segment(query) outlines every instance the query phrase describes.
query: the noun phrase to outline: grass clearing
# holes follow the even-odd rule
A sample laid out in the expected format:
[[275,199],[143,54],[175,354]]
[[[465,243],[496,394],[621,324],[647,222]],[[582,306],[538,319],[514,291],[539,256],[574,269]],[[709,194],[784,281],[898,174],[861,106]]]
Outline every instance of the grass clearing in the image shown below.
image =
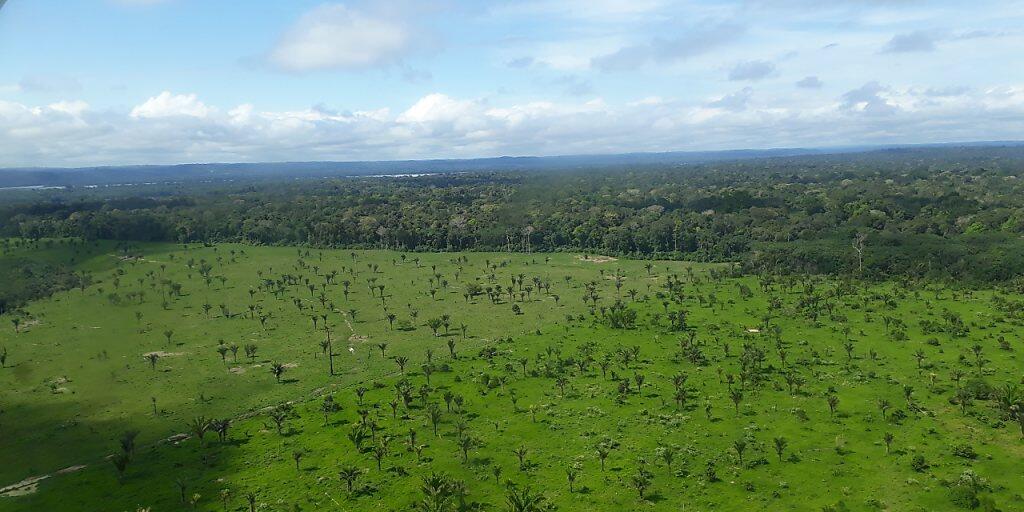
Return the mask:
[[[267,510],[399,510],[423,499],[424,478],[436,472],[461,482],[449,505],[497,509],[505,508],[510,480],[521,494],[528,487],[562,510],[677,509],[814,510],[840,505],[852,510],[949,510],[990,500],[1006,510],[1024,507],[1019,469],[1022,430],[1000,399],[1004,385],[1021,384],[1019,293],[961,290],[903,282],[868,284],[814,277],[766,279],[732,275],[727,266],[621,260],[581,254],[410,253],[213,245],[152,244],[134,248],[127,258],[110,245],[75,263],[94,274],[93,284],[32,303],[18,314],[19,326],[0,332],[0,344],[9,354],[0,378],[7,436],[18,441],[0,452],[0,482],[10,483],[84,464],[81,470],[40,480],[36,492],[0,498],[4,510],[176,510],[249,510],[250,503]],[[122,479],[107,456],[118,453],[123,431],[139,431]],[[194,425],[231,419],[223,441],[214,431]],[[339,473],[355,475],[351,492]]]

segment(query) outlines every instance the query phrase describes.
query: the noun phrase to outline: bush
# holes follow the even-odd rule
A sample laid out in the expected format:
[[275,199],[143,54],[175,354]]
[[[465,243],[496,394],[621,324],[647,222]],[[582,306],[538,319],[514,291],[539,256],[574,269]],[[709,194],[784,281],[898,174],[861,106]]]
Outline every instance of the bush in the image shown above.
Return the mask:
[[977,458],[977,454],[971,445],[965,444],[961,444],[953,447],[953,454],[956,456],[968,459],[973,459]]

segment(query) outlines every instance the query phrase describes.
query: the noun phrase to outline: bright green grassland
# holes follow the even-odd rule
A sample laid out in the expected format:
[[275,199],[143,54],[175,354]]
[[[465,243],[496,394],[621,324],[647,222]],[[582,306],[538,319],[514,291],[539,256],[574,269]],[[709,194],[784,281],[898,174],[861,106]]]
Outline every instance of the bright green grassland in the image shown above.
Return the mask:
[[[123,258],[113,244],[82,248],[78,265],[93,272],[94,283],[27,306],[16,333],[7,314],[0,340],[9,353],[0,377],[1,486],[82,463],[86,469],[53,477],[0,499],[0,510],[223,510],[249,510],[249,492],[260,510],[407,510],[423,500],[423,476],[439,472],[464,483],[466,507],[506,510],[507,480],[541,493],[560,510],[817,510],[842,503],[851,510],[956,510],[965,504],[1024,510],[1021,430],[1005,402],[1021,401],[1020,392],[1003,385],[1021,383],[1019,296],[990,290],[970,292],[902,283],[864,284],[814,278],[777,280],[727,276],[728,268],[675,262],[607,261],[566,254],[405,254],[381,251],[329,251],[241,246],[155,245],[138,248],[138,258]],[[234,419],[223,443],[215,432],[177,442],[158,441],[189,430],[197,419]],[[121,481],[107,455],[122,451],[117,440],[125,430],[139,430],[135,451]],[[638,316],[633,327],[615,328],[604,313],[619,299]],[[505,290],[521,275],[512,295],[465,297],[468,283]],[[294,400],[280,433],[266,408]],[[333,343],[335,376],[328,375],[323,314]],[[351,494],[338,472],[346,465],[360,470]],[[324,416],[320,409],[328,393],[341,408]],[[428,322],[444,315],[450,319],[434,336]],[[401,381],[408,381],[408,406],[395,396]],[[668,318],[685,310],[685,332]],[[271,372],[274,362],[286,365],[279,383]],[[245,357],[246,344],[257,345],[255,358]],[[774,438],[786,439],[780,461]],[[431,350],[429,386],[423,370]],[[964,481],[968,469],[983,480]]]

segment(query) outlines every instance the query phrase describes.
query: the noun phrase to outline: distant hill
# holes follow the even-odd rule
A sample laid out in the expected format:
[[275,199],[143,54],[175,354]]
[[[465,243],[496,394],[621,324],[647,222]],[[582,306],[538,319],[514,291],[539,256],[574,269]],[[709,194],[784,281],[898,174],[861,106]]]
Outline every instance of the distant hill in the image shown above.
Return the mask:
[[19,187],[42,187],[153,183],[334,177],[493,171],[532,171],[625,166],[680,165],[751,159],[853,153],[904,148],[967,146],[972,147],[1022,145],[1018,142],[979,142],[961,144],[912,146],[870,146],[823,148],[788,148],[778,149],[614,154],[608,155],[577,155],[561,156],[387,161],[313,162],[245,163],[200,163],[173,165],[139,165],[72,168],[16,168],[0,169],[0,188]]

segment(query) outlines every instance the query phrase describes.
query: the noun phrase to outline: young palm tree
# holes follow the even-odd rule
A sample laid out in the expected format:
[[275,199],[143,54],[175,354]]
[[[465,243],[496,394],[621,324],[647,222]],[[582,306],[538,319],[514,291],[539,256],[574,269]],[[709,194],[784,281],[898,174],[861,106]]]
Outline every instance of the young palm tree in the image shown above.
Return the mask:
[[286,372],[286,368],[283,364],[278,362],[274,362],[271,367],[271,373],[275,376],[277,383],[281,383],[281,376]]
[[117,453],[110,456],[110,460],[114,466],[117,473],[118,482],[123,483],[125,473],[131,458],[129,454],[124,452]]
[[342,467],[339,473],[340,479],[345,482],[349,494],[351,495],[353,491],[353,486],[355,482],[362,474],[362,470],[352,465],[347,465]]
[[287,408],[278,406],[274,408],[268,413],[271,420],[275,423],[277,432],[280,436],[283,434],[283,426],[289,415]]
[[744,465],[743,464],[743,455],[747,446],[746,440],[739,439],[733,442],[733,448],[737,454],[740,466]]
[[783,454],[789,442],[783,437],[775,437],[773,440],[774,448],[777,453],[780,463],[782,460]]
[[539,493],[534,493],[530,487],[525,487],[521,489],[514,485],[510,485],[507,490],[506,499],[509,512],[543,512],[550,509],[545,496]]
[[201,447],[203,445],[206,432],[210,429],[211,421],[202,416],[200,416],[193,419],[189,425],[189,429],[192,434],[199,442]]
[[476,440],[471,437],[467,435],[462,435],[458,441],[458,445],[463,456],[463,462],[468,464],[468,451],[473,448],[476,444]]
[[599,459],[602,473],[605,469],[605,462],[611,451],[604,445],[599,445],[597,448],[597,455]]
[[388,447],[382,443],[374,446],[372,453],[377,463],[378,471],[382,471],[382,460],[387,456],[388,452]]
[[885,422],[887,410],[892,407],[889,401],[885,399],[880,399],[877,401],[877,405],[881,413],[882,419]]
[[525,458],[528,453],[526,446],[521,446],[513,450],[514,455],[519,459],[520,470],[525,469]]
[[442,418],[442,413],[439,406],[436,404],[432,403],[427,409],[428,416],[433,428],[434,435],[437,436],[437,428]]
[[743,393],[737,388],[735,388],[730,391],[730,398],[734,404],[737,416],[739,413],[739,407],[743,399]]
[[644,493],[651,483],[650,474],[642,467],[637,470],[635,474],[631,476],[630,483],[631,486],[638,491],[639,497],[642,501],[644,498]]
[[569,486],[569,492],[572,493],[574,492],[573,486],[578,477],[581,470],[580,463],[574,462],[568,466],[566,470],[567,478]]

